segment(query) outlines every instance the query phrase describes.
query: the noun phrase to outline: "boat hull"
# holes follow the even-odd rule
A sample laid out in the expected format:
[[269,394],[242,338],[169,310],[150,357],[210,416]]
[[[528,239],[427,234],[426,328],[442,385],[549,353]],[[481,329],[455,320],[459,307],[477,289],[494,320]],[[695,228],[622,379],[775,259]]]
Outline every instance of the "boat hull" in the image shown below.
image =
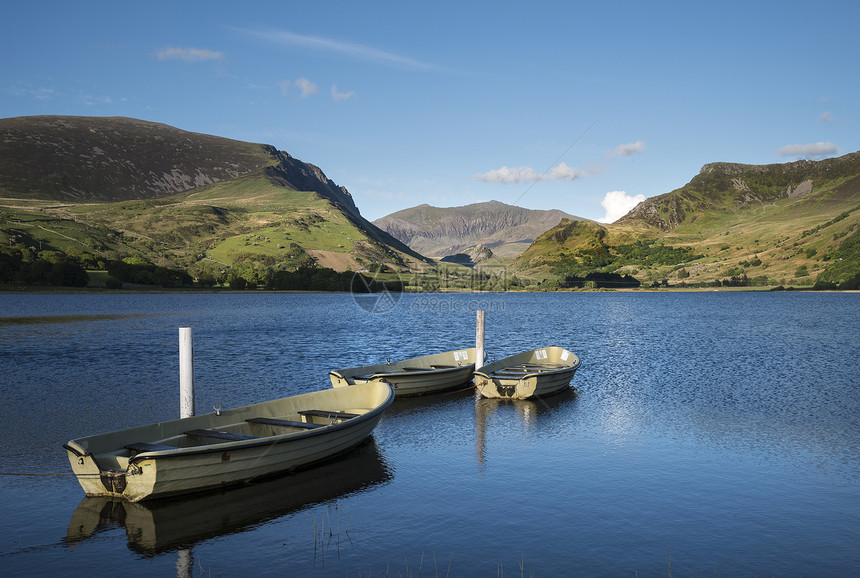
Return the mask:
[[397,397],[415,396],[443,392],[469,383],[472,378],[475,362],[475,348],[435,354],[406,360],[382,364],[345,369],[330,372],[331,385],[336,388],[345,387],[357,384],[383,381],[389,383],[393,388]]
[[562,348],[553,346],[515,355],[482,367],[474,373],[475,385],[481,395],[488,398],[526,399],[550,395],[569,387],[571,381],[580,365],[580,360],[576,355]]
[[[393,401],[393,392],[387,384],[375,383],[356,388],[355,395],[330,395],[336,390],[325,390],[225,411],[221,415],[209,414],[72,440],[66,446],[71,466],[87,496],[106,496],[123,498],[133,502],[193,492],[236,484],[309,465],[348,450],[367,439],[381,418],[384,410]],[[308,409],[348,412],[355,416],[314,427],[287,427],[245,422],[250,418],[301,421],[299,411]],[[202,430],[226,431],[249,439],[200,444],[198,438],[182,432]],[[124,447],[140,442],[171,449],[137,452]]]

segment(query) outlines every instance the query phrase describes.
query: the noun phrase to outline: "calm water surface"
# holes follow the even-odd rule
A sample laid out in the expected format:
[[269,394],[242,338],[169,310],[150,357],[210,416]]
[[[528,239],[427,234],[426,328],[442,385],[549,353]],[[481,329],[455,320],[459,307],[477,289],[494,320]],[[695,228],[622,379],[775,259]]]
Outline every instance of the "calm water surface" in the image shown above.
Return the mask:
[[[860,298],[855,294],[781,293],[575,293],[553,294],[406,295],[390,311],[372,313],[374,296],[288,294],[116,295],[0,295],[0,572],[3,576],[144,574],[190,576],[278,575],[283,576],[651,576],[677,575],[764,576],[855,576],[860,565]],[[394,402],[368,443],[341,459],[300,473],[243,488],[145,506],[83,498],[60,444],[74,437],[178,417],[178,326],[193,326],[198,413],[329,387],[327,371],[474,345],[475,312],[487,310],[486,347],[495,358],[546,345],[561,345],[577,353],[583,362],[570,391],[539,401],[480,400],[470,391]]]

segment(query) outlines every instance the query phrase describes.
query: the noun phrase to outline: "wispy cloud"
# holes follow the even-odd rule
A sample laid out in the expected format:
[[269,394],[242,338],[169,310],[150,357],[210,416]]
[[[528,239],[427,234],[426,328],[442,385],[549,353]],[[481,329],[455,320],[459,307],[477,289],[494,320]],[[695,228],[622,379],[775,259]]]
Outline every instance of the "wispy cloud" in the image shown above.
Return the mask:
[[351,98],[355,95],[355,91],[345,92],[338,92],[336,85],[332,85],[331,92],[332,99],[336,101],[347,100]]
[[789,145],[778,149],[777,153],[781,156],[788,156],[804,158],[820,158],[835,154],[839,152],[838,148],[835,144],[827,142],[817,142],[815,143]]
[[224,56],[222,52],[196,48],[186,47],[167,47],[157,52],[155,57],[159,60],[180,60],[190,62],[212,60],[221,60]]
[[830,111],[825,111],[827,112],[822,113],[819,118],[819,122],[823,123],[828,122],[832,120],[832,115]]
[[397,68],[415,70],[437,70],[441,68],[435,65],[361,44],[345,42],[318,36],[305,35],[279,30],[247,29],[243,32],[272,43],[311,49],[317,51],[337,54],[354,59]]
[[585,177],[590,174],[585,171],[575,169],[562,162],[541,174],[530,167],[510,167],[504,166],[498,169],[493,170],[475,175],[476,179],[483,182],[508,183],[520,183],[541,180],[541,181],[558,180],[574,180]]
[[645,196],[641,194],[632,196],[624,191],[610,191],[605,194],[604,198],[601,202],[601,206],[605,209],[606,213],[604,217],[598,221],[605,223],[612,223],[625,215],[637,205],[641,202],[645,200]]
[[295,80],[286,80],[278,83],[284,96],[289,95],[294,87],[299,89],[299,98],[307,98],[318,93],[318,86],[311,81],[305,78],[300,78]]
[[19,83],[15,85],[7,87],[0,87],[0,93],[4,93],[10,96],[24,98],[30,98],[40,101],[60,101],[68,103],[81,104],[89,106],[105,106],[114,104],[116,102],[126,102],[127,98],[123,97],[119,98],[115,98],[104,94],[93,94],[76,90],[68,91],[59,91],[53,88],[43,87],[35,87],[29,84],[23,83]]
[[51,100],[57,95],[55,89],[46,87],[33,87],[32,85],[19,83],[13,86],[4,87],[0,91],[14,97],[21,97],[32,98],[38,100]]
[[631,156],[638,154],[645,150],[646,146],[643,141],[636,141],[636,142],[618,145],[614,150],[609,153],[609,158],[612,158],[622,156],[624,157]]
[[113,99],[109,96],[102,95],[98,96],[88,95],[82,95],[85,104],[89,106],[104,105],[108,105],[113,104]]
[[501,168],[492,170],[485,173],[480,173],[474,176],[477,180],[485,182],[508,183],[517,183],[535,180],[539,174],[535,170],[529,167],[512,167],[502,166]]
[[306,98],[318,92],[318,88],[316,84],[305,78],[300,78],[295,81],[295,85],[300,89],[300,98]]

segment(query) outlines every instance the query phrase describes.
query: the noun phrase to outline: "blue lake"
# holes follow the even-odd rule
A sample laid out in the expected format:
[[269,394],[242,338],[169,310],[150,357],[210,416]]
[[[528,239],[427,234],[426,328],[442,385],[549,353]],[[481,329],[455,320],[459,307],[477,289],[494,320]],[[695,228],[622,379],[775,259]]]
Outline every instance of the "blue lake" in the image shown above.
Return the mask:
[[[0,295],[0,572],[3,576],[136,574],[194,576],[278,575],[283,576],[654,576],[837,576],[856,575],[860,564],[860,297],[856,293],[689,293],[407,294],[381,304],[376,296],[253,293],[231,294]],[[197,413],[330,387],[327,371],[474,346],[475,309],[486,309],[486,343],[491,358],[549,345],[566,346],[583,360],[569,391],[547,399],[521,402],[478,399],[473,390],[395,401],[368,442],[337,461],[248,487],[149,505],[115,505],[83,497],[61,445],[70,438],[178,417],[178,327],[193,326]]]

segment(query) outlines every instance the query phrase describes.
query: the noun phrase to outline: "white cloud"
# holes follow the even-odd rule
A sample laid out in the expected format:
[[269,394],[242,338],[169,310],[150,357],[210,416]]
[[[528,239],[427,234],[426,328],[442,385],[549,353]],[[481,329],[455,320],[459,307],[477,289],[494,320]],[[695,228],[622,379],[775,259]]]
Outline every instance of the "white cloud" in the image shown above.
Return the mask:
[[282,81],[278,83],[282,93],[285,97],[289,95],[293,87],[299,88],[300,93],[298,98],[306,98],[318,92],[318,87],[316,84],[305,78],[299,78],[294,81],[288,80]]
[[548,171],[542,180],[574,180],[588,176],[587,172],[569,167],[566,163],[562,162]]
[[354,91],[347,92],[343,93],[337,91],[336,85],[332,85],[331,94],[333,100],[347,100],[354,96]]
[[603,219],[598,220],[603,223],[611,223],[622,217],[641,202],[645,200],[645,196],[641,194],[633,196],[628,195],[625,191],[610,191],[605,194],[604,198],[601,202],[601,206],[605,209],[606,213]]
[[812,158],[819,158],[838,153],[839,149],[835,144],[827,142],[819,142],[815,143],[810,143],[802,145],[789,145],[778,149],[777,153],[781,156],[788,156]]
[[636,142],[618,145],[609,155],[610,158],[622,156],[632,156],[640,153],[645,150],[646,146],[643,141],[636,141]]
[[534,180],[538,176],[534,169],[527,167],[512,167],[502,166],[501,168],[490,171],[486,173],[481,173],[475,176],[477,180],[485,182],[510,183],[516,183]]
[[440,67],[364,45],[345,42],[322,37],[297,34],[291,32],[275,30],[244,30],[249,34],[273,43],[309,48],[315,50],[339,54],[356,59],[399,68],[419,70],[434,70]]
[[168,47],[159,51],[155,56],[160,60],[181,60],[189,62],[196,61],[215,60],[219,60],[223,58],[223,53],[221,52],[204,49],[185,47]]
[[295,81],[295,85],[300,88],[301,93],[299,98],[307,98],[307,97],[317,93],[318,89],[317,85],[307,79],[303,78],[300,78]]
[[825,111],[827,112],[822,113],[819,118],[819,122],[828,122],[832,120],[832,115],[830,111]]
[[544,173],[539,175],[532,167],[509,167],[505,166],[488,172],[475,175],[476,180],[485,182],[508,183],[518,183],[539,180],[543,181],[554,180],[574,180],[588,176],[587,172],[572,168],[562,162]]

